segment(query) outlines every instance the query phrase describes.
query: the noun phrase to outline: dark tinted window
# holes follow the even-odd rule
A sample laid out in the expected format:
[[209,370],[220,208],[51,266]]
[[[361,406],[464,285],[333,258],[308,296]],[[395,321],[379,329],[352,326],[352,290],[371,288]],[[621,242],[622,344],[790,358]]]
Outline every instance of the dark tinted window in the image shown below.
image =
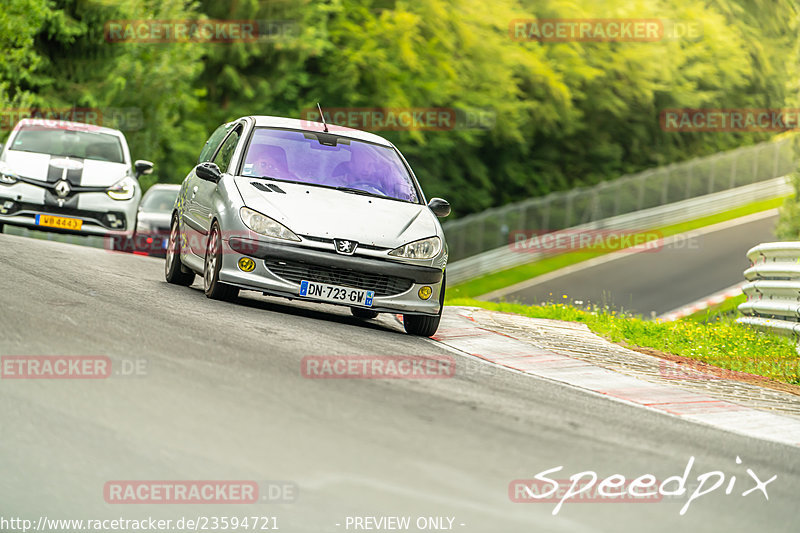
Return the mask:
[[322,144],[317,134],[300,131],[256,128],[249,145],[242,170],[244,176],[261,177],[333,187],[344,187],[357,189],[376,195],[412,202],[418,202],[418,196],[411,177],[397,152],[393,148],[333,135],[321,139],[327,144]]
[[14,150],[49,154],[59,156],[74,157],[118,163],[124,163],[122,147],[119,138],[113,135],[87,131],[78,131],[38,126],[22,127],[15,137],[12,144],[7,148]]
[[240,137],[242,131],[242,127],[237,127],[225,140],[213,161],[223,173],[227,171]]
[[169,212],[171,211],[179,192],[178,190],[160,189],[152,189],[146,193],[141,202],[141,207],[143,211],[150,212]]
[[214,131],[205,144],[198,159],[198,163],[211,161],[217,148],[224,138],[227,133],[233,126],[233,124],[223,124]]

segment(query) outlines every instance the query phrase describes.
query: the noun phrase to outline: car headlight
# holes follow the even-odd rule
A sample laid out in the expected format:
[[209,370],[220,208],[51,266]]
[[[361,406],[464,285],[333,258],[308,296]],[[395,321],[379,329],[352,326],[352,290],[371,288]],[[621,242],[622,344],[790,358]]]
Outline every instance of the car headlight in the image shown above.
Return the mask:
[[115,200],[121,200],[119,201],[129,200],[133,198],[135,194],[137,182],[129,176],[124,178],[111,187],[107,189],[108,196]]
[[0,162],[0,183],[9,185],[17,183],[17,179],[6,165]]
[[442,243],[439,237],[428,238],[412,242],[392,250],[388,255],[412,259],[429,259],[435,257],[441,250]]
[[299,242],[301,240],[295,233],[276,221],[260,213],[243,206],[240,210],[241,219],[248,228],[257,233],[274,238]]

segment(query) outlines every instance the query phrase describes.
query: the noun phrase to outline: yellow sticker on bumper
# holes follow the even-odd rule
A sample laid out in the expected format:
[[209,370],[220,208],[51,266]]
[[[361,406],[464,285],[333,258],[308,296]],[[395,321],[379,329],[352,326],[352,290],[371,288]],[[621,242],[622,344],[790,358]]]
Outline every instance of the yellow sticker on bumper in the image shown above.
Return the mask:
[[245,272],[250,272],[254,270],[256,265],[254,261],[250,258],[246,257],[239,258],[238,265],[239,269]]

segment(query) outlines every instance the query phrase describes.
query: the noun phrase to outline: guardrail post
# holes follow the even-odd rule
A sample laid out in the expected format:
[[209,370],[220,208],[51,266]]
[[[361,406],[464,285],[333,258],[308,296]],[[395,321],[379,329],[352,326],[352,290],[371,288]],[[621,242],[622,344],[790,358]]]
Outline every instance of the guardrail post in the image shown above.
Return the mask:
[[[573,208],[573,198],[575,194],[575,191],[570,191],[566,196],[566,201],[564,221],[564,227],[569,227],[572,225],[571,223]],[[557,229],[563,229],[562,227]]]
[[639,180],[639,184],[636,211],[642,210],[643,207],[645,186],[646,186],[646,181],[651,174],[643,174]]
[[779,175],[778,172],[780,156],[780,148],[782,145],[782,143],[774,143],[774,147],[773,176],[777,177]]
[[753,163],[752,178],[747,183],[753,183],[757,181],[758,169],[760,154],[764,147],[759,147],[757,152],[753,158]]

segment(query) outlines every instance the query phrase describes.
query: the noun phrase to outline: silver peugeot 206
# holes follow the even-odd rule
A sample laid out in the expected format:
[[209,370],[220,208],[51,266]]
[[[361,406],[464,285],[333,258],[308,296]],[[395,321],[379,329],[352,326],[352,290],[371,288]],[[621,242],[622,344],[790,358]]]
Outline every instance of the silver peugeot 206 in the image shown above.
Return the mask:
[[437,331],[443,307],[447,248],[438,217],[448,216],[451,206],[439,197],[427,201],[408,163],[392,143],[372,133],[309,121],[266,116],[250,116],[220,126],[207,141],[194,168],[184,180],[172,216],[165,266],[167,282],[189,286],[197,274],[203,277],[205,293],[209,298],[231,300],[243,289],[296,299],[348,306],[357,318],[372,319],[382,312],[402,314],[406,332],[429,337]]

